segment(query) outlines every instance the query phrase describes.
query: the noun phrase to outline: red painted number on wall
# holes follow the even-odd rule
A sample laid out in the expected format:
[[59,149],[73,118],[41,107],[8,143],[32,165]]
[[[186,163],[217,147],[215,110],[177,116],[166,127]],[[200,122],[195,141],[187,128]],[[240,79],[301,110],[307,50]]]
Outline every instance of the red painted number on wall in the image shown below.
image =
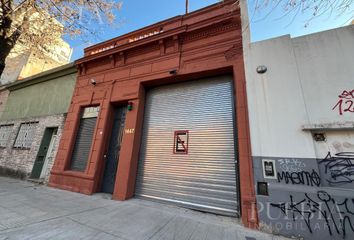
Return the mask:
[[341,95],[337,96],[340,98],[332,109],[333,110],[338,110],[339,114],[342,115],[343,115],[343,113],[349,112],[354,113],[354,89],[350,91],[348,91],[344,90]]

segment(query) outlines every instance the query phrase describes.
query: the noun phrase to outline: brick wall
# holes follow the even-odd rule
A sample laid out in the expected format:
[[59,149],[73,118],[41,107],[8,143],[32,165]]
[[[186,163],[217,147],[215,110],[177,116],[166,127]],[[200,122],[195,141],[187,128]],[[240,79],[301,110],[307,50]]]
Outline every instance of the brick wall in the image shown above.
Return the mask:
[[[65,120],[65,114],[61,114],[57,115],[54,115],[42,117],[17,119],[15,120],[1,121],[0,125],[7,124],[14,124],[10,137],[5,148],[0,148],[0,175],[8,175],[24,179],[28,178],[31,173],[41,142],[44,132],[47,127],[58,127],[57,137],[55,142],[54,149],[50,157],[46,175],[45,182],[48,180],[51,168],[52,168],[54,159],[56,155],[60,138],[62,133],[63,127]],[[17,149],[13,147],[18,132],[20,128],[21,123],[25,123],[28,122],[38,122],[36,129],[34,138],[30,149]]]

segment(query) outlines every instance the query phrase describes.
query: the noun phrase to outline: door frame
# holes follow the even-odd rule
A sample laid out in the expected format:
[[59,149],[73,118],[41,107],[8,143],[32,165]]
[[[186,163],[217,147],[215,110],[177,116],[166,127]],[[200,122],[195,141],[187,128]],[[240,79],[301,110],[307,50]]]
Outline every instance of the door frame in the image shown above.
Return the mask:
[[[53,139],[53,134],[58,131],[58,127],[46,127],[43,133],[41,142],[38,150],[36,156],[30,175],[30,178],[35,179],[41,179],[42,174],[43,170],[43,167],[48,165],[46,162],[48,157],[48,153],[51,146],[51,143]],[[46,134],[48,134],[50,135],[50,139],[48,143],[48,149],[47,150],[44,157],[43,163],[41,167],[40,173],[38,177],[33,177],[33,174],[36,167],[36,163],[37,163],[40,152],[45,143],[46,144],[47,144],[47,142],[45,142],[45,138]],[[54,147],[53,145],[52,147]]]
[[[94,189],[94,192],[99,193],[101,192],[101,189],[103,181],[106,162],[105,160],[105,156],[107,156],[108,151],[112,134],[113,127],[114,121],[114,117],[115,111],[117,108],[127,106],[128,102],[129,101],[120,101],[118,102],[110,102],[108,108],[108,116],[105,123],[106,125],[104,129],[107,133],[103,145],[102,157],[98,165],[98,181],[96,181]],[[118,165],[116,174],[116,178],[117,180],[118,173]],[[118,158],[119,160],[122,151],[120,151]],[[126,120],[125,118],[125,122],[126,124]]]
[[[115,185],[116,183],[116,179],[118,168],[119,160],[119,156],[121,149],[121,145],[124,132],[124,129],[127,111],[127,107],[125,105],[121,105],[119,106],[115,106],[113,109],[113,116],[111,120],[111,125],[112,125],[110,133],[110,137],[106,140],[108,141],[106,151],[103,157],[104,163],[101,185],[100,186],[100,192],[103,192],[103,188],[104,184],[105,176],[107,170],[106,166],[107,166],[108,161],[117,161],[117,164],[116,169],[114,175],[114,180],[112,192],[111,194],[113,194]],[[113,151],[118,151],[118,155],[117,155],[116,159],[111,159],[110,156],[111,152],[109,151],[111,150],[112,138],[119,137],[119,133],[121,133],[121,140],[119,144],[119,152],[117,149],[113,149]],[[119,118],[119,126],[117,126],[117,129],[113,129],[116,123],[117,118],[118,120]],[[118,132],[113,132],[113,130],[117,131]]]
[[51,153],[55,151],[55,145],[57,141],[58,133],[58,127],[53,127],[51,138],[47,152],[45,158],[42,168],[41,173],[39,179],[45,179],[47,172],[47,170],[49,162],[49,158],[51,154]]

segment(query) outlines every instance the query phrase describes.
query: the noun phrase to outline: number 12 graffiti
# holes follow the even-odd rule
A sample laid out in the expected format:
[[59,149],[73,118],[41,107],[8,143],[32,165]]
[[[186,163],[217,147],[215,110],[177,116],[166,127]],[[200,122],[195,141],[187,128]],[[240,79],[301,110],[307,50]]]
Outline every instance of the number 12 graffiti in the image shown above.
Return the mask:
[[338,102],[336,104],[332,109],[333,110],[338,109],[339,114],[342,115],[344,114],[342,113],[349,112],[354,113],[354,88],[352,91],[348,91],[344,90],[341,95],[338,96],[339,98]]

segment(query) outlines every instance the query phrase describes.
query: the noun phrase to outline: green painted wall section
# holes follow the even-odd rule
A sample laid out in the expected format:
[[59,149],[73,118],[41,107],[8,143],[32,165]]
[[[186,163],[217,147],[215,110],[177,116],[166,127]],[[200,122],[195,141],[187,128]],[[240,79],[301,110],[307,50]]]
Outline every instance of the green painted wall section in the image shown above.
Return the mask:
[[1,117],[1,120],[8,120],[22,118],[43,116],[59,114],[67,112],[70,104],[76,80],[76,73],[72,73],[70,74],[53,79],[11,91],[9,95],[5,109]]

